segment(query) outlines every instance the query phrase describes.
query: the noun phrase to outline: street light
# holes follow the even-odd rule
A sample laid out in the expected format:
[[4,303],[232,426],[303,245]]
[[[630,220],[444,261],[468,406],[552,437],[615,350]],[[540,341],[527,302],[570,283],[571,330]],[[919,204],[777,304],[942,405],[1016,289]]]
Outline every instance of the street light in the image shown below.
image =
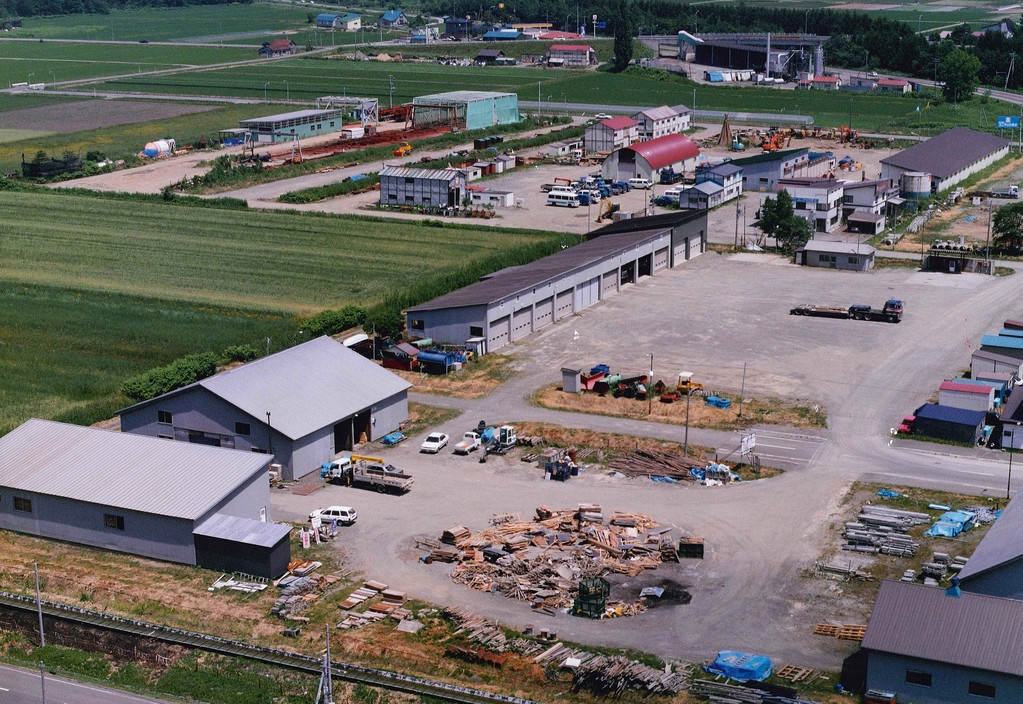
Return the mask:
[[288,81],[286,80],[285,79],[284,83],[286,91],[286,104],[290,102],[290,89],[288,85]]
[[270,84],[269,82],[265,82],[264,85],[264,103],[268,103],[268,96],[267,94],[268,88]]

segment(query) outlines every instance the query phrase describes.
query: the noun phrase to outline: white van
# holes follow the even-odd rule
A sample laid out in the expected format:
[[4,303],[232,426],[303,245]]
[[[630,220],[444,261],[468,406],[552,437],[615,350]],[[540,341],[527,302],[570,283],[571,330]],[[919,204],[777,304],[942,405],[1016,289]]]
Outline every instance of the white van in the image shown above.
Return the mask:
[[636,189],[640,189],[649,190],[653,188],[653,183],[649,179],[641,178],[631,178],[628,182],[631,188]]
[[668,189],[662,194],[665,196],[670,197],[678,200],[685,189],[676,187],[672,188]]
[[547,205],[576,208],[580,206],[578,195],[574,192],[553,191],[548,194]]

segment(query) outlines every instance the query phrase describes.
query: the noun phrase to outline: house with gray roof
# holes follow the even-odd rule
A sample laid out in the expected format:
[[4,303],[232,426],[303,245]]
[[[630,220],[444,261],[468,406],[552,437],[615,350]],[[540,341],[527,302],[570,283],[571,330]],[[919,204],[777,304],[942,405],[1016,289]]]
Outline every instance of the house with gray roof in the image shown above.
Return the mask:
[[903,175],[911,172],[931,174],[931,193],[939,193],[961,182],[973,174],[1000,160],[1008,155],[1011,142],[1000,137],[962,127],[957,127],[881,160],[881,179],[890,179],[899,184]]
[[1009,503],[978,545],[960,574],[961,585],[964,591],[1018,600],[1023,606],[1023,502],[1014,500]]
[[683,106],[676,108],[665,106],[661,106],[644,110],[632,116],[639,124],[638,131],[638,137],[640,141],[647,141],[671,134],[679,134],[691,128],[691,111]]
[[1020,645],[1023,641],[1023,601],[953,588],[948,590],[911,583],[884,581],[881,586],[862,644],[867,656],[867,688],[896,693],[898,701],[919,704],[960,704],[967,702],[1015,703],[1023,701],[1023,659],[1020,655]]
[[124,432],[272,455],[281,466],[284,479],[299,479],[359,443],[375,440],[394,430],[408,418],[407,391],[411,384],[330,338],[321,337],[120,410],[121,428]]
[[0,439],[0,528],[26,534],[223,571],[234,571],[274,578],[284,573],[290,560],[290,526],[271,523],[268,473],[269,455],[202,445],[169,442],[149,437],[32,418]]
[[796,264],[826,268],[860,271],[866,271],[873,268],[876,251],[874,247],[856,242],[840,242],[811,239],[802,247],[796,250],[794,260]]
[[589,240],[527,264],[498,271],[475,283],[408,309],[406,326],[411,334],[444,343],[463,344],[474,338],[485,340],[482,352],[491,352],[588,308],[649,276],[679,265],[706,250],[707,211],[682,211],[655,216],[623,220],[590,233]]

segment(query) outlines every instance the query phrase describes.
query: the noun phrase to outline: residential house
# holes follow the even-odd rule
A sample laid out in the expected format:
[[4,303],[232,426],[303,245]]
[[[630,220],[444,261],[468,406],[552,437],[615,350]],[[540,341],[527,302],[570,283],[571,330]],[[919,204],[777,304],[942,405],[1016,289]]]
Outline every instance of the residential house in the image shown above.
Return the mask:
[[362,28],[361,16],[353,13],[346,13],[345,15],[341,16],[335,24],[337,27],[347,31],[356,31]]
[[380,28],[406,27],[409,23],[407,16],[401,11],[392,9],[383,14],[378,21]]
[[844,182],[833,179],[800,177],[796,178],[780,179],[778,189],[787,191],[792,199],[795,214],[809,221],[813,232],[831,232],[838,228],[841,218],[844,189]]
[[585,147],[588,152],[610,152],[631,145],[639,140],[639,123],[634,119],[622,116],[605,119],[589,125],[585,128]]
[[816,267],[857,271],[865,271],[873,269],[876,251],[872,246],[858,243],[835,242],[812,239],[802,247],[796,250],[794,260],[796,264]]
[[551,66],[580,67],[585,67],[597,64],[596,52],[591,46],[579,44],[552,44],[548,52],[547,64]]
[[639,124],[639,141],[646,141],[671,134],[680,134],[691,127],[691,111],[683,106],[684,112],[680,112],[676,108],[662,106],[655,108],[651,108],[638,113],[632,116]]
[[278,39],[268,42],[264,42],[258,53],[263,57],[276,57],[288,55],[294,55],[297,51],[297,47],[294,41],[287,39]]
[[495,64],[500,58],[504,57],[504,52],[497,49],[484,49],[479,51],[473,61],[478,65],[488,65]]
[[680,208],[707,209],[716,207],[728,201],[739,197],[742,192],[742,168],[729,162],[725,162],[714,166],[697,166],[695,184],[692,188],[684,190],[680,196]]
[[876,90],[879,92],[888,93],[905,94],[911,92],[912,88],[910,82],[904,79],[884,78],[876,81]]

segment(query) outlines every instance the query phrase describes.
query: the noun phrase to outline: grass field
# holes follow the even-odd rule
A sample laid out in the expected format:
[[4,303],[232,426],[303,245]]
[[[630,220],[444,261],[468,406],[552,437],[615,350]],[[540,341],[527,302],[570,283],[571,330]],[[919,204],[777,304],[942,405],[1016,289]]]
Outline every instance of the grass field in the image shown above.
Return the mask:
[[257,58],[252,50],[235,47],[183,47],[131,44],[60,43],[0,41],[0,86],[15,82],[46,83],[125,74],[188,66],[198,66],[231,61]]
[[[909,3],[902,0],[850,0],[846,3],[839,0],[789,0],[783,5],[789,9],[799,10],[826,9],[844,10],[847,4],[859,5],[858,10],[904,22],[917,31],[929,32],[960,23],[967,22],[976,27],[992,22],[1000,17],[1013,15],[1013,10],[998,10],[1005,4],[984,0],[972,0],[968,2],[950,3],[943,0],[935,0],[931,2]],[[775,8],[779,6],[777,0],[747,0],[748,5]]]

